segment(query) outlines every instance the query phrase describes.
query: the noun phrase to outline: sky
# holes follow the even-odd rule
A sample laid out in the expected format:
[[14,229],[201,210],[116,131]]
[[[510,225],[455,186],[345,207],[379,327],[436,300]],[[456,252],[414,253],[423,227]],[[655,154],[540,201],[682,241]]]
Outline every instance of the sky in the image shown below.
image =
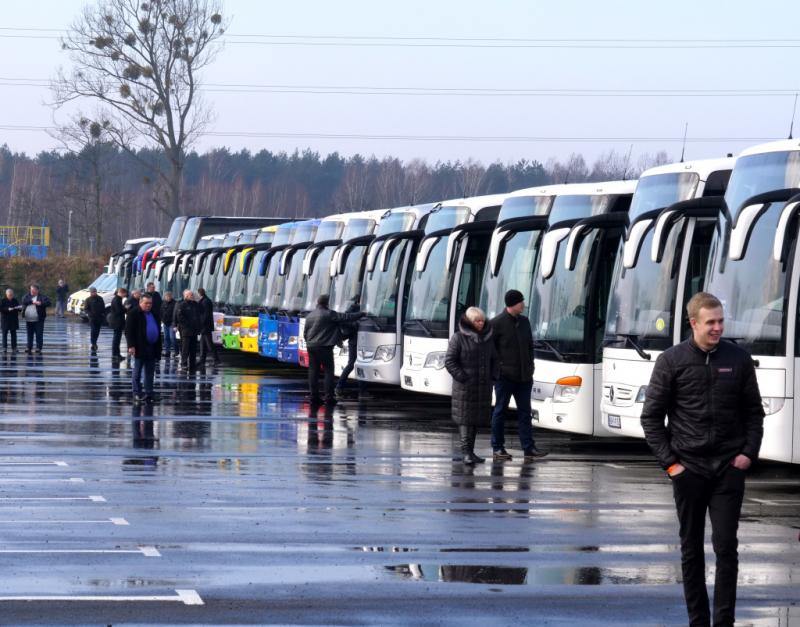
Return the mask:
[[[222,51],[203,77],[206,99],[214,111],[213,135],[204,136],[196,146],[201,152],[213,148],[286,151],[309,148],[325,154],[396,156],[404,160],[510,162],[522,159],[564,159],[576,151],[591,160],[611,149],[636,156],[663,150],[678,159],[685,127],[688,123],[686,158],[718,157],[767,140],[784,138],[788,135],[796,91],[800,90],[800,36],[796,35],[800,3],[785,1],[688,1],[654,2],[505,0],[491,3],[468,0],[406,0],[402,2],[223,0],[223,14],[230,23]],[[36,0],[4,3],[0,42],[0,143],[30,154],[59,147],[57,142],[40,129],[66,117],[46,106],[51,97],[46,87],[19,84],[53,78],[59,66],[69,68],[69,58],[60,49],[56,32],[41,29],[66,29],[88,2],[81,0]],[[235,93],[230,85],[291,86],[292,93]]]

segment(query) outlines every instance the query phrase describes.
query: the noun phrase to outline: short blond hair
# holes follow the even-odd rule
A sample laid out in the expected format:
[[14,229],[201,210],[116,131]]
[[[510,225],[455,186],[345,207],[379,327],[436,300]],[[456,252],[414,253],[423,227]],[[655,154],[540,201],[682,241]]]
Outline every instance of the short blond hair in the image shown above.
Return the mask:
[[468,308],[465,313],[466,319],[472,324],[479,320],[484,320],[485,322],[486,317],[484,312],[480,308],[472,306]]
[[689,300],[686,306],[687,314],[690,320],[698,318],[701,308],[709,309],[722,308],[723,306],[720,300],[712,294],[704,292],[698,292]]

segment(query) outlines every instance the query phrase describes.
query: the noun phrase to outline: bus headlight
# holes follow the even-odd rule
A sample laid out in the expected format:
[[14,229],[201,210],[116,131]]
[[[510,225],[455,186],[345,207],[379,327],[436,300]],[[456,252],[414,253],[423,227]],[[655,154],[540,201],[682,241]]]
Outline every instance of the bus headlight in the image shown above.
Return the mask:
[[289,346],[296,346],[298,342],[298,337],[296,336],[291,336],[288,338],[288,342],[287,342]]
[[427,355],[424,363],[424,367],[427,368],[431,367],[435,369],[440,370],[444,368],[445,364],[446,352],[432,352]]
[[639,390],[636,397],[635,402],[638,403],[644,403],[646,399],[647,386],[642,386]]
[[582,382],[582,378],[578,376],[569,376],[558,379],[554,388],[553,395],[553,403],[562,403],[573,402],[578,396]]
[[762,406],[766,415],[770,415],[779,412],[783,407],[785,403],[785,399],[781,397],[762,397]]
[[374,356],[374,360],[381,360],[385,362],[389,362],[393,360],[395,356],[396,352],[396,345],[381,345],[376,348]]

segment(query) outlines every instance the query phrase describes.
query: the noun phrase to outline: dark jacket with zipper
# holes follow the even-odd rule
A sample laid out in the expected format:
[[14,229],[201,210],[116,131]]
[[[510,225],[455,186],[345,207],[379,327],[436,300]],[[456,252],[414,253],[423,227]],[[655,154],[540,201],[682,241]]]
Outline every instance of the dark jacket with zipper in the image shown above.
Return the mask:
[[493,383],[499,376],[497,355],[493,338],[493,328],[486,323],[483,332],[479,334],[463,316],[459,323],[459,330],[450,339],[444,365],[453,379],[451,399],[452,420],[459,425],[475,426],[488,425],[491,421]]
[[19,329],[19,317],[20,311],[18,308],[20,305],[16,298],[8,299],[4,297],[0,302],[0,316],[2,329],[15,330]]
[[95,295],[86,298],[84,302],[84,310],[89,320],[97,324],[102,323],[105,313],[105,303],[102,297]]
[[747,352],[733,343],[723,339],[713,351],[705,352],[690,339],[667,350],[658,357],[647,390],[641,421],[647,442],[664,469],[678,462],[691,471],[709,477],[724,471],[736,455],[743,454],[753,460],[757,458],[762,441],[764,412],[752,358]]
[[305,320],[304,337],[308,348],[331,347],[341,342],[340,324],[359,320],[363,316],[360,312],[348,313],[338,313],[325,307],[319,306],[309,313]]
[[125,323],[126,309],[124,305],[123,298],[119,295],[114,295],[110,304],[110,311],[108,317],[108,322],[110,329],[117,330],[124,328]]
[[490,324],[492,329],[500,366],[500,377],[518,383],[525,383],[532,382],[534,370],[534,349],[532,329],[528,318],[521,314],[515,318],[505,310],[492,319]]
[[163,300],[160,311],[162,323],[168,326],[174,326],[175,322],[174,315],[177,302],[175,299],[169,301]]
[[148,313],[153,315],[158,333],[158,337],[156,342],[152,343],[147,340],[147,322],[146,313],[137,307],[135,310],[130,311],[126,319],[125,328],[125,335],[128,346],[135,348],[135,357],[145,359],[156,359],[161,355],[162,343],[161,325],[159,317],[152,311]]
[[213,312],[214,306],[212,300],[207,296],[203,296],[197,302],[200,312],[200,333],[212,333],[214,329],[214,321]]

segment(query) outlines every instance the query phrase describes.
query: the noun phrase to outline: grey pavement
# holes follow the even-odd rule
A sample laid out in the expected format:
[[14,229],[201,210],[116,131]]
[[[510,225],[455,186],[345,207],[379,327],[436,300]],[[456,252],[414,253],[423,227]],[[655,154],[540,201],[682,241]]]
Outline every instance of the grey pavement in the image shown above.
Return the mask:
[[[152,407],[131,407],[128,365],[112,368],[109,333],[104,329],[97,358],[89,356],[88,328],[79,322],[47,319],[44,355],[0,354],[0,624],[22,624],[563,625],[686,625],[681,588],[676,520],[669,483],[640,441],[590,439],[537,430],[537,444],[552,454],[534,463],[511,462],[467,468],[452,458],[456,440],[447,400],[382,388],[372,389],[373,397],[313,411],[305,401],[304,373],[255,357],[225,352],[222,365],[187,377],[164,363],[156,381],[158,400]],[[749,479],[740,534],[739,624],[800,626],[800,468],[760,463]],[[489,453],[487,429],[479,435],[478,452]],[[709,542],[708,582],[713,582],[713,556]],[[511,421],[507,438],[517,454]]]

